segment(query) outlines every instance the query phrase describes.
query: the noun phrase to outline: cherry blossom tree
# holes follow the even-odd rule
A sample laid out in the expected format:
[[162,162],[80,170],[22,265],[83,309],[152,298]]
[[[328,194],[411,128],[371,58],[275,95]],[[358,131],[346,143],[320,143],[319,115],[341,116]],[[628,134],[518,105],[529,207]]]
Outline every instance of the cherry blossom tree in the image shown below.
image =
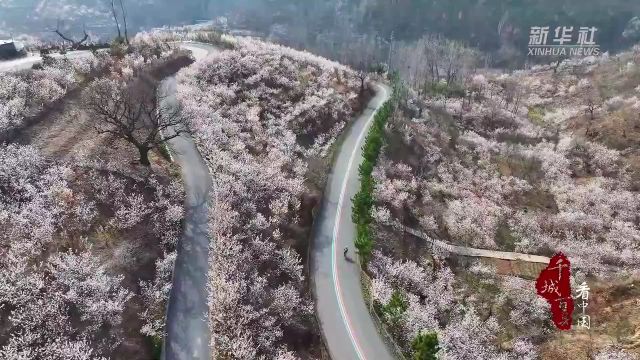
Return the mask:
[[[86,236],[94,225],[99,208],[118,208],[118,203],[142,190],[127,184],[123,177],[117,177],[107,171],[89,171],[85,178],[93,180],[89,183],[103,191],[93,191],[91,186],[78,186],[78,176],[87,170],[77,165],[51,161],[45,158],[32,146],[12,145],[0,146],[0,260],[0,310],[5,320],[5,336],[0,341],[0,354],[1,358],[98,359],[111,353],[122,341],[122,317],[134,294],[123,285],[124,275],[116,272],[112,267],[93,251]],[[182,199],[174,196],[182,193],[170,185],[161,186],[151,176],[144,186],[147,194],[153,194],[149,207],[153,212],[138,219],[139,223],[157,215],[165,224],[155,230],[168,234],[164,237],[158,234],[158,239],[169,248],[176,244],[174,238],[183,212],[174,208]],[[162,291],[169,291],[172,255],[167,255],[163,264],[159,262],[157,279],[150,285],[145,287],[144,297],[151,306],[142,316],[151,330],[160,331],[153,321],[164,300]],[[109,216],[102,213],[102,220],[109,224]],[[155,298],[153,291],[161,292]],[[126,219],[128,227],[132,219]],[[114,228],[121,223],[116,220]]]
[[199,149],[206,161],[215,183],[210,216],[209,232],[216,240],[216,246],[211,249],[209,316],[214,356],[250,359],[263,357],[288,359],[294,355],[284,334],[310,332],[312,305],[305,288],[300,255],[289,246],[292,237],[291,226],[298,223],[302,196],[308,190],[305,180],[309,158],[326,156],[327,151],[354,112],[352,104],[357,97],[359,83],[354,73],[344,66],[310,54],[259,41],[242,39],[237,42],[235,49],[218,53],[178,74],[177,96],[185,115],[189,120]]

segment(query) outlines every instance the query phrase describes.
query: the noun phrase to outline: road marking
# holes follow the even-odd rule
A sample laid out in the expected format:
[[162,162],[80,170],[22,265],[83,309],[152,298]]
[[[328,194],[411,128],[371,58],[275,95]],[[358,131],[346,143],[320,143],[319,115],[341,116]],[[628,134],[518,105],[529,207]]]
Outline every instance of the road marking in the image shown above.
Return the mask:
[[[337,240],[342,209],[342,205],[344,200],[348,178],[356,153],[360,146],[362,139],[375,115],[377,111],[374,111],[366,122],[356,141],[356,145],[350,157],[343,182],[337,208],[336,217],[334,223],[332,246],[332,274],[335,285],[335,289],[339,307],[343,321],[347,328],[351,341],[353,344],[360,360],[366,360],[359,343],[354,335],[353,330],[347,316],[341,294],[340,282],[337,276],[336,247],[336,240]],[[387,97],[387,92],[385,88],[381,86],[377,86],[383,91],[383,98]],[[384,103],[384,99],[381,103]]]

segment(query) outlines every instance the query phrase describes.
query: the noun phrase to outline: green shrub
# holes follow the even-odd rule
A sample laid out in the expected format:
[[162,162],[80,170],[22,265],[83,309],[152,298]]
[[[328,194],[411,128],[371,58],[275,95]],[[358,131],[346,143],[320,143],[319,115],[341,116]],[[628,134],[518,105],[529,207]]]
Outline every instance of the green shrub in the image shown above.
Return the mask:
[[406,311],[408,307],[408,303],[401,292],[395,289],[388,303],[384,305],[382,310],[385,315],[387,319],[396,320],[400,318]]
[[543,126],[544,124],[544,118],[545,112],[544,108],[533,106],[528,109],[528,117],[531,122],[539,126]]
[[163,340],[161,337],[157,336],[152,336],[148,338],[151,344],[152,352],[152,359],[155,360],[159,360],[161,359],[162,351]]
[[380,75],[386,73],[387,69],[387,65],[383,63],[377,63],[372,65],[371,66],[369,70],[369,71]]
[[158,146],[158,150],[162,157],[166,159],[167,161],[172,162],[172,158],[167,144],[166,143],[162,143]]
[[429,333],[422,333],[416,336],[412,342],[411,346],[412,350],[412,360],[437,360],[437,354],[440,349],[436,332],[431,332]]
[[372,220],[371,215],[371,210],[373,206],[373,197],[374,181],[371,174],[379,156],[384,140],[384,127],[391,113],[391,104],[388,100],[377,112],[367,136],[363,148],[363,160],[359,167],[360,183],[360,191],[352,198],[352,219],[356,225],[357,233],[355,241],[355,246],[360,257],[363,265],[367,262],[373,250],[373,239],[371,234],[370,225]]

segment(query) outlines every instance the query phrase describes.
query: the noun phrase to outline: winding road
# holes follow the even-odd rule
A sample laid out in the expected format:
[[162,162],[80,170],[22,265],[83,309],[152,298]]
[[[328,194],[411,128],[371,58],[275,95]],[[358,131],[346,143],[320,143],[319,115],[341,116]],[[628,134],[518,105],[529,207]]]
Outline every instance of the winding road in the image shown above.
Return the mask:
[[[351,220],[351,197],[357,192],[358,184],[357,168],[362,158],[361,147],[376,110],[389,98],[390,89],[383,85],[376,85],[377,92],[365,111],[355,121],[348,132],[342,145],[327,186],[318,224],[315,228],[312,271],[317,302],[317,310],[324,336],[333,360],[349,359],[392,360],[392,356],[378,332],[364,303],[360,285],[360,275],[358,264],[344,261],[341,253],[344,246],[354,250],[353,243],[355,228]],[[207,299],[206,282],[209,242],[207,231],[209,193],[212,185],[208,170],[191,138],[186,134],[170,142],[176,162],[180,165],[187,195],[185,207],[187,209],[184,235],[179,247],[174,274],[173,286],[167,313],[167,334],[163,356],[164,360],[209,359],[209,330],[207,326]],[[207,45],[190,43],[180,45],[191,51],[198,61],[216,49]],[[170,77],[164,83],[167,94],[175,94],[175,77]],[[176,104],[175,96],[170,96],[168,100]]]
[[[354,242],[356,230],[351,218],[351,199],[359,189],[358,167],[362,160],[362,146],[376,110],[389,98],[391,91],[387,86],[378,84],[375,98],[370,101],[366,110],[355,121],[348,131],[340,149],[326,187],[322,206],[314,230],[314,243],[312,251],[311,274],[317,305],[316,309],[325,341],[333,360],[390,360],[394,358],[377,329],[364,303],[360,282],[360,272],[355,253]],[[347,262],[343,257],[343,250],[347,246],[352,260]]]
[[[164,344],[162,358],[166,360],[210,360],[208,315],[208,305],[207,276],[209,267],[208,204],[212,181],[207,167],[189,134],[184,134],[169,141],[174,159],[180,166],[186,195],[185,200],[185,212],[184,233],[178,247],[178,253],[173,274],[173,284],[167,309],[166,326],[167,333]],[[177,106],[175,77],[169,77],[163,81],[162,88],[166,97],[164,106]],[[214,47],[196,43],[182,43],[181,47],[191,51],[196,61],[204,58],[209,54],[217,50]]]
[[[367,108],[354,122],[345,136],[329,178],[313,236],[314,243],[311,256],[311,274],[317,314],[325,341],[333,360],[390,360],[394,358],[377,329],[364,303],[360,282],[360,271],[354,245],[356,230],[351,218],[352,208],[351,199],[359,189],[358,167],[362,160],[361,148],[376,111],[390,96],[391,91],[386,85],[376,84],[376,95],[369,103]],[[209,344],[207,275],[209,266],[208,205],[212,188],[212,180],[207,167],[190,135],[184,134],[171,140],[170,145],[174,159],[180,166],[185,189],[185,220],[183,236],[178,247],[178,254],[173,275],[173,284],[167,309],[166,328],[167,333],[163,348],[162,359],[167,360],[210,360]],[[489,257],[545,263],[548,258],[538,256],[458,247],[432,240],[419,231],[403,227],[398,228],[429,241],[452,252],[468,256]],[[25,69],[40,61],[38,56],[0,63],[0,72]],[[214,46],[196,43],[180,43],[181,47],[191,51],[197,62],[216,50]],[[177,106],[175,76],[163,80],[162,88],[166,96],[164,106]],[[345,247],[349,249],[350,261],[344,259],[342,253]],[[87,56],[89,52],[74,52],[73,57]]]

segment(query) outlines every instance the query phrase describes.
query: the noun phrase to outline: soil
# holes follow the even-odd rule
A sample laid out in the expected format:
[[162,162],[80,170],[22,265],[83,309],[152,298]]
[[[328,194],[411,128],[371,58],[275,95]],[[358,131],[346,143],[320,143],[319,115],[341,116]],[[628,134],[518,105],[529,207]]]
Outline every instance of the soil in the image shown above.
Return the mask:
[[[590,290],[586,314],[590,316],[591,322],[591,329],[583,329],[574,327],[568,331],[555,333],[550,341],[543,346],[541,353],[542,359],[547,360],[566,358],[581,360],[593,360],[594,349],[601,349],[611,345],[618,345],[640,357],[640,344],[639,340],[640,328],[640,280],[630,280],[617,282],[612,284],[603,281],[587,280]],[[574,313],[574,319],[583,311],[577,307]]]

